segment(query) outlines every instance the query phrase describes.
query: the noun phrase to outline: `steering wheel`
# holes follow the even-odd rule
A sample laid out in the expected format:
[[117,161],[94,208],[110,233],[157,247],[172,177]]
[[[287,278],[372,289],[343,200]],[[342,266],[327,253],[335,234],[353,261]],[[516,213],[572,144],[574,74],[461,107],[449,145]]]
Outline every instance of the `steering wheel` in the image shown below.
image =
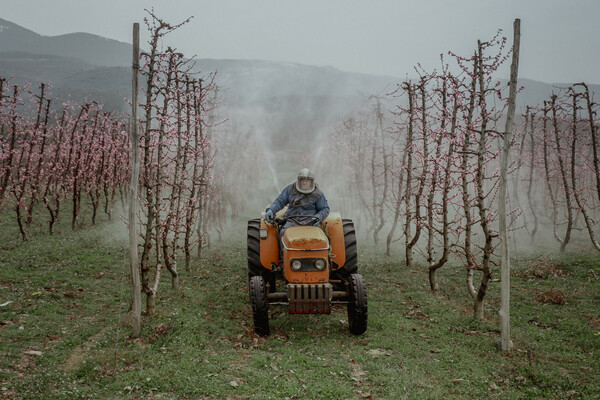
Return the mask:
[[303,226],[312,226],[321,220],[317,217],[316,216],[298,215],[290,215],[285,217],[284,218],[285,221],[290,220],[298,225]]

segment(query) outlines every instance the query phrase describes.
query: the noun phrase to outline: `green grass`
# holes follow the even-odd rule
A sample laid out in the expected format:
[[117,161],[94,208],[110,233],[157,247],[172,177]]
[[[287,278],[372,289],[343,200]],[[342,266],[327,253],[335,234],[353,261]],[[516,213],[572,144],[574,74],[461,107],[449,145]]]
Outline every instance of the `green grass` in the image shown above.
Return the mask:
[[33,399],[286,399],[523,399],[600,398],[598,371],[600,364],[600,256],[589,249],[573,251],[562,257],[531,255],[513,264],[511,315],[515,349],[510,355],[497,351],[499,286],[493,283],[488,294],[484,322],[472,320],[471,303],[465,287],[465,271],[459,266],[448,266],[439,271],[440,295],[431,295],[424,266],[408,269],[401,264],[401,255],[389,259],[371,247],[360,248],[360,271],[366,278],[369,297],[369,326],[364,336],[349,335],[345,308],[335,307],[331,315],[287,315],[285,308],[271,308],[271,337],[265,338],[254,336],[246,280],[246,252],[243,226],[230,236],[228,243],[214,243],[202,260],[193,262],[193,274],[182,272],[180,292],[171,291],[168,272],[163,272],[155,316],[143,317],[141,338],[133,340],[124,318],[128,308],[129,291],[126,237],[121,221],[70,231],[66,223],[55,236],[44,235],[40,226],[28,243],[20,243],[10,220],[0,223],[0,304],[12,302],[0,308],[0,398]]

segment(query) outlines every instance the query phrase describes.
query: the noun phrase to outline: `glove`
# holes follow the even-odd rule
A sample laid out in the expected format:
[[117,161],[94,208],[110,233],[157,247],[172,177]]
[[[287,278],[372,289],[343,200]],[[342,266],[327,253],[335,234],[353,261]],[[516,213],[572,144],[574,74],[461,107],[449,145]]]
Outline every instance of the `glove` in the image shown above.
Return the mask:
[[265,217],[268,223],[273,223],[274,219],[274,214],[272,210],[271,209],[267,209],[266,212]]

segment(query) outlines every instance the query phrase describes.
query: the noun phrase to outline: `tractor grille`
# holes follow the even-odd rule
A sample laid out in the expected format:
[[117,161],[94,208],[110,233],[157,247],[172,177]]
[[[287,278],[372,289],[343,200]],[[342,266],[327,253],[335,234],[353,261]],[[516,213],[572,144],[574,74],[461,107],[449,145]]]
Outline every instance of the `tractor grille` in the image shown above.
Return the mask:
[[332,287],[333,286],[329,283],[320,284],[287,284],[287,290],[289,305],[289,313],[292,314],[312,313],[329,314],[331,311]]

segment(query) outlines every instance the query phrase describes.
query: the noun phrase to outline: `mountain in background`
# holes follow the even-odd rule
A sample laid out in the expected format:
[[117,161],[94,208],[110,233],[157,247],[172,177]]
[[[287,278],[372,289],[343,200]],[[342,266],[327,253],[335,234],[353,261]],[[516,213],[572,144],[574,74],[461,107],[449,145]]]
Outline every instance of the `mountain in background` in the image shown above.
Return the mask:
[[75,58],[96,66],[124,66],[131,65],[132,45],[88,33],[73,33],[56,36],[43,36],[4,19],[0,19],[0,52],[20,52],[40,55],[41,54],[69,58]]
[[[344,72],[331,67],[320,67],[291,63],[272,62],[257,60],[234,60],[196,59],[195,70],[207,74],[218,71],[216,80],[226,104],[237,113],[247,117],[249,129],[258,129],[266,124],[272,129],[271,136],[276,140],[294,136],[314,138],[315,134],[337,118],[357,107],[366,106],[368,95],[382,95],[392,92],[403,79],[398,77],[382,76]],[[85,98],[105,103],[105,109],[125,111],[128,107],[123,99],[131,97],[131,63],[132,45],[86,33],[76,33],[50,37],[44,36],[6,20],[0,19],[0,74],[15,84],[42,82],[51,82],[53,96],[58,97],[63,101],[69,98],[80,102]],[[519,94],[517,102],[518,112],[525,109],[525,105],[540,105],[555,90],[554,85],[523,78],[518,82],[526,88]],[[254,121],[259,112],[266,113],[262,120]],[[593,91],[600,92],[600,85],[589,85]],[[555,86],[565,87],[569,84]]]

